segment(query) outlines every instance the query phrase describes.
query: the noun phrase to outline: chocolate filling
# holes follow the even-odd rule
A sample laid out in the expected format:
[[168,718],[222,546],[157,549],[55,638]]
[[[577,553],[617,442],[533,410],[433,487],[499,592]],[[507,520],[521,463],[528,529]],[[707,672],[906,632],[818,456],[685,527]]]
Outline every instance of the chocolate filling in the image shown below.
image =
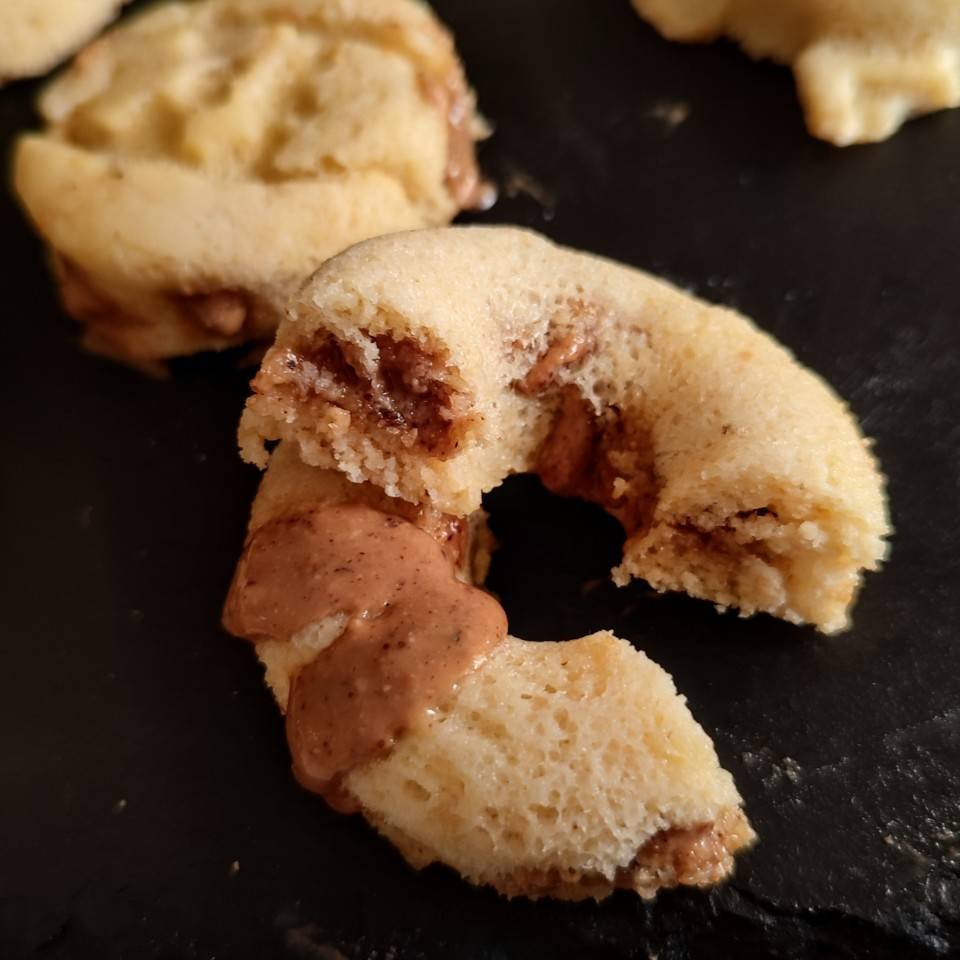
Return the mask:
[[[742,533],[738,536],[738,531],[729,521],[711,529],[705,529],[689,521],[676,521],[671,525],[670,542],[675,552],[682,554],[688,552],[709,556],[719,563],[724,561],[734,564],[729,571],[731,577],[735,577],[739,564],[745,553],[779,569],[783,567],[783,558],[777,555],[762,538],[750,539]],[[775,516],[773,510],[743,511],[737,517],[753,515],[760,516],[770,513]]]
[[688,828],[671,828],[663,830],[653,836],[638,852],[631,866],[619,874],[615,881],[617,886],[630,886],[629,878],[635,868],[641,868],[659,872],[675,879],[678,884],[697,884],[702,878],[721,872],[730,855],[728,843],[723,831],[715,824],[707,823]]

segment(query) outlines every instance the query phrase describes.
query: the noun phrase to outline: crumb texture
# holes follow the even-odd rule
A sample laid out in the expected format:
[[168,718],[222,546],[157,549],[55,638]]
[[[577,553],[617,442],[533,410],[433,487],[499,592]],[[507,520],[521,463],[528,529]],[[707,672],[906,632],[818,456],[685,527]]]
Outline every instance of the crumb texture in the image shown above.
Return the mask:
[[596,501],[619,519],[628,534],[617,582],[640,576],[660,590],[680,590],[748,614],[762,610],[832,632],[844,628],[863,570],[875,570],[885,555],[888,525],[883,477],[851,413],[829,387],[742,315],[704,303],[641,272],[553,245],[534,234],[510,228],[454,228],[383,237],[357,246],[324,266],[296,299],[258,375],[240,428],[245,457],[266,464],[265,440],[293,440],[306,463],[339,470],[352,481],[373,483],[388,495],[465,516],[479,508],[482,495],[512,473],[535,470],[551,490]]
[[730,775],[720,768],[710,740],[693,719],[667,674],[626,642],[602,632],[567,643],[531,643],[509,638],[423,726],[402,738],[387,757],[356,769],[345,782],[368,816],[417,867],[440,859],[474,883],[491,885],[509,895],[599,898],[621,887],[650,896],[659,888],[683,884],[706,885],[722,880],[732,870],[733,854],[753,838]]
[[766,57],[792,65],[810,133],[841,146],[887,139],[911,116],[960,105],[960,7],[952,0],[780,0],[772,4],[742,0],[633,0],[635,8],[669,39],[691,42],[708,41],[725,35],[737,41],[752,57]]

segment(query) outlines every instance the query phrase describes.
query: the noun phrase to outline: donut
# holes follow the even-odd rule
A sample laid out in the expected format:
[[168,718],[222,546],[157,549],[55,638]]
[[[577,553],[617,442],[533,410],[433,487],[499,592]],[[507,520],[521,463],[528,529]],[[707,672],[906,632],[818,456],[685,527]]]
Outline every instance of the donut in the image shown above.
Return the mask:
[[734,784],[666,673],[629,644],[604,632],[566,642],[528,642],[507,636],[505,614],[493,598],[470,584],[468,521],[386,496],[381,489],[303,463],[294,444],[282,443],[273,454],[252,511],[247,541],[227,598],[223,620],[229,631],[253,641],[285,720],[295,775],[342,812],[360,812],[417,868],[441,861],[475,884],[490,885],[509,897],[601,898],[620,888],[649,897],[665,886],[708,886],[730,875],[735,854],[755,839]]
[[158,373],[169,358],[272,338],[285,302],[323,260],[357,241],[386,232],[446,223],[462,208],[485,203],[489,193],[478,177],[473,142],[484,133],[449,35],[425,5],[413,0],[202,0],[161,4],[94,41],[46,90],[39,103],[47,129],[20,138],[14,161],[15,186],[25,210],[49,246],[66,311],[85,324],[85,344],[90,349]]
[[59,64],[115,17],[126,0],[4,0],[0,5],[0,83],[16,79],[44,74]]
[[627,535],[621,564],[612,572],[617,584],[641,577],[658,591],[678,590],[749,615],[760,611],[831,633],[844,629],[864,571],[877,569],[886,553],[889,528],[883,477],[849,410],[827,385],[742,315],[712,306],[635,269],[554,245],[536,234],[507,227],[464,227],[410,232],[366,241],[325,264],[294,299],[253,383],[240,426],[241,452],[250,461],[265,466],[269,441],[295,442],[303,461],[373,485],[388,495],[463,518],[480,508],[481,496],[513,473],[535,471],[549,490],[599,503],[621,522]]
[[960,105],[960,7],[952,0],[780,0],[773,4],[752,0],[632,0],[637,11],[668,39],[689,42],[711,41],[724,35],[737,41],[749,55],[792,65],[808,128],[813,135],[839,146],[885,140],[910,117]]

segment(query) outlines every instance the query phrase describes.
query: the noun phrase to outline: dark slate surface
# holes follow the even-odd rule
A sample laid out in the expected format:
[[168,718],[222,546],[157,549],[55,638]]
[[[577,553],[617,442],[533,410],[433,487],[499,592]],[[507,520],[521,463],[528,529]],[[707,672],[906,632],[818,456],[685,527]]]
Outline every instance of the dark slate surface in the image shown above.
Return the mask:
[[[728,886],[710,893],[674,892],[649,905],[622,893],[601,904],[509,903],[436,867],[416,875],[358,818],[340,818],[293,784],[278,717],[247,647],[221,633],[216,623],[257,476],[235,457],[232,434],[247,381],[228,356],[183,362],[170,382],[153,382],[77,351],[46,274],[41,252],[9,199],[3,199],[6,439],[2,502],[4,665],[0,678],[0,955],[4,958],[439,958],[936,957],[960,952],[960,654],[957,647],[960,471],[958,279],[960,110],[915,122],[886,145],[838,151],[805,136],[787,72],[744,59],[732,47],[685,48],[666,45],[618,0],[450,0],[437,5],[456,30],[470,73],[497,128],[482,157],[503,188],[501,204],[481,219],[531,224],[559,240],[658,271],[714,300],[742,307],[836,385],[864,423],[888,472],[897,533],[891,564],[865,587],[852,633],[830,639],[764,617],[744,622],[683,597],[653,597],[641,584],[619,592],[602,579],[620,544],[616,526],[595,509],[550,498],[531,479],[517,478],[489,498],[501,546],[491,576],[517,634],[533,639],[571,637],[606,626],[630,638],[671,671],[738,782],[762,839]],[[30,122],[31,84],[0,93],[3,137]]]

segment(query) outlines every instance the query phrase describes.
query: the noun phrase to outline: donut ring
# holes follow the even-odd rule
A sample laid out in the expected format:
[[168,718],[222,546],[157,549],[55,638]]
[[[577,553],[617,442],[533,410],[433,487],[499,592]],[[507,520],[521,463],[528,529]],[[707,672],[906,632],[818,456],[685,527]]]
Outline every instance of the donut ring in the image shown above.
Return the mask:
[[598,502],[623,524],[627,537],[616,582],[640,576],[658,590],[680,590],[747,615],[762,611],[832,633],[844,628],[864,570],[876,570],[885,556],[889,528],[883,478],[866,442],[845,405],[826,384],[740,314],[704,303],[639,271],[559,247],[528,231],[500,227],[429,230],[378,238],[356,246],[323,266],[295,300],[255,379],[239,431],[244,457],[265,466],[267,440],[293,440],[306,463],[336,470],[412,503],[429,503],[443,513],[466,517],[479,508],[481,496],[512,473],[535,470],[549,489]]
[[51,248],[65,309],[86,325],[85,343],[90,349],[151,370],[168,358],[273,337],[285,301],[326,258],[369,236],[448,222],[460,209],[482,202],[473,141],[484,134],[450,36],[425,5],[411,0],[202,0],[170,3],[145,11],[91,44],[45,91],[40,102],[47,130],[21,138],[15,155],[15,189],[33,222]]
[[[424,544],[452,582],[448,523],[434,511],[389,498],[374,486],[351,484],[342,475],[304,465],[293,444],[281,444],[273,455],[253,507],[247,544],[228,597],[224,623],[234,632],[254,640],[272,692],[285,713],[298,776],[342,810],[359,811],[417,868],[441,860],[474,884],[490,884],[506,896],[600,898],[621,887],[650,898],[659,888],[683,884],[705,886],[722,880],[732,871],[734,854],[755,839],[730,775],[720,767],[711,742],[695,721],[665,672],[628,644],[605,632],[563,643],[529,643],[507,636],[456,676],[456,682],[434,700],[427,698],[391,734],[391,743],[346,766],[334,789],[313,782],[301,759],[308,754],[296,729],[297,687],[307,670],[349,651],[347,616],[339,612],[265,638],[264,620],[317,587],[309,556],[288,556],[296,538],[287,537],[292,525],[313,512],[361,505],[391,515]],[[347,715],[331,707],[318,736],[328,736],[330,726],[363,724],[365,717],[345,700]],[[365,703],[396,696],[365,683]],[[469,549],[460,544],[460,575],[470,578]],[[372,600],[353,620],[378,619],[378,607]],[[337,554],[336,563],[349,564],[359,544]],[[252,603],[265,575],[275,586]],[[265,535],[274,553],[255,558]],[[462,584],[458,587],[496,606],[490,597]]]
[[885,140],[912,116],[960,105],[960,12],[953,0],[924,0],[904,3],[887,0],[779,0],[774,5],[746,0],[632,0],[637,11],[668,39],[691,42],[709,41],[725,35],[735,40],[753,57],[766,57],[792,65],[809,132],[838,146]]

